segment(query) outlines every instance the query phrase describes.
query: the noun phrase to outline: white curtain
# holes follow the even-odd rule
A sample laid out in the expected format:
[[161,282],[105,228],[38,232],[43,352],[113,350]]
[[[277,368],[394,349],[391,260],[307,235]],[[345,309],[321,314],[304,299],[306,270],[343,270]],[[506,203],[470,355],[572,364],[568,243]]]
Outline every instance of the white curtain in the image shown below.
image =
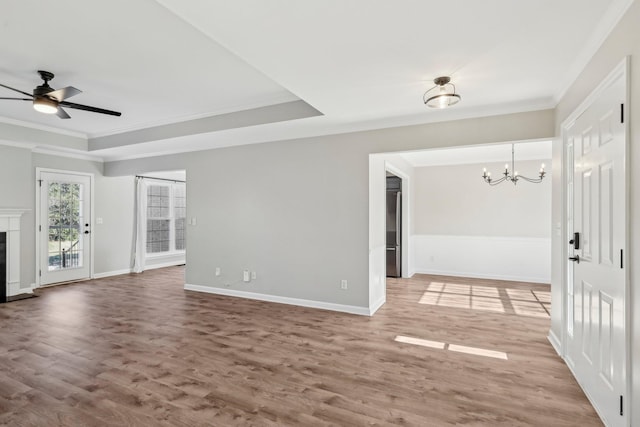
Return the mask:
[[147,223],[146,219],[147,207],[147,185],[144,179],[137,177],[136,180],[136,207],[135,214],[136,234],[134,252],[134,264],[133,271],[136,273],[140,273],[145,270],[146,236]]

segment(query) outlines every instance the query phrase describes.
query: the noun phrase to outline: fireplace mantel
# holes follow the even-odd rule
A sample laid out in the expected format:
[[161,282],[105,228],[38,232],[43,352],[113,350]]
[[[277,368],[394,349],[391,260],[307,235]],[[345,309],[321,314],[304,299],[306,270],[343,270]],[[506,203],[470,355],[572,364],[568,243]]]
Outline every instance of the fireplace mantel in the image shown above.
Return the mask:
[[7,233],[7,261],[6,270],[7,296],[12,296],[26,292],[32,292],[31,288],[21,289],[20,276],[20,224],[21,216],[31,209],[13,208],[0,208],[0,232]]

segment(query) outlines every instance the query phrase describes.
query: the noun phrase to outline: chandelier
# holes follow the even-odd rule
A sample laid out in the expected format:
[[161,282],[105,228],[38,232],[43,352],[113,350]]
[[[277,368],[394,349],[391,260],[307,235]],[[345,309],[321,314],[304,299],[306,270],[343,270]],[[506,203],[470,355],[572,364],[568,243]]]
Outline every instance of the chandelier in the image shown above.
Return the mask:
[[511,173],[509,169],[509,163],[505,164],[505,169],[500,179],[494,180],[491,177],[491,172],[487,172],[487,168],[484,168],[482,176],[485,182],[492,186],[497,185],[506,181],[511,181],[515,186],[520,179],[533,183],[541,183],[545,176],[545,165],[546,164],[542,163],[539,172],[538,178],[529,178],[521,175],[515,170],[514,151],[514,144],[512,144],[512,154]]
[[[423,94],[423,103],[429,107],[442,109],[454,105],[460,101],[461,97],[460,95],[456,93],[455,85],[450,82],[450,77],[445,76],[434,79],[435,86]],[[431,92],[435,89],[437,89],[435,92]],[[426,96],[431,93],[431,96]]]

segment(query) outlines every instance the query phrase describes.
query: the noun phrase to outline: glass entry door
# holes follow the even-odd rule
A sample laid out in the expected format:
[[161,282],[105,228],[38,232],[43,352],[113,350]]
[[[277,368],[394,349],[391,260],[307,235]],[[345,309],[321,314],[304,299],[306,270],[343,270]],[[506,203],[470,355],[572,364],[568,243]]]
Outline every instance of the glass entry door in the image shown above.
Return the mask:
[[40,242],[40,285],[86,279],[90,277],[91,245],[91,225],[90,221],[91,193],[91,176],[48,172],[41,172],[39,177],[40,187],[40,210],[38,231]]

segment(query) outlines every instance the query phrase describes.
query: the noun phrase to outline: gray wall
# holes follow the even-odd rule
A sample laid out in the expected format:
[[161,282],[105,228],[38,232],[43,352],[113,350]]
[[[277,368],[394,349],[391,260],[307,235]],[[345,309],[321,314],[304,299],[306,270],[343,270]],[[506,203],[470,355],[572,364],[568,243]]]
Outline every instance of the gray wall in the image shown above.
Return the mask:
[[[497,179],[504,168],[504,162],[498,163],[454,165],[415,168],[415,214],[414,218],[415,234],[421,234],[483,236],[550,237],[551,227],[551,176],[538,185],[522,181],[515,185],[507,182],[496,186],[488,186],[481,177],[484,166]],[[542,161],[517,161],[517,171],[526,177],[537,177],[541,162],[550,167],[550,160]]]
[[98,224],[94,221],[93,230],[95,242],[94,257],[96,275],[108,274],[127,271],[131,268],[133,259],[134,225],[135,186],[134,176],[116,177],[106,177],[96,175],[95,190],[95,213],[94,218],[102,218],[103,224]]
[[[231,288],[259,293],[365,307],[369,306],[369,198],[369,154],[373,153],[533,139],[553,137],[553,110],[540,111],[380,130],[219,149],[201,152],[106,163],[105,174],[110,176],[127,175],[146,171],[186,169],[188,178],[187,216],[197,218],[197,225],[188,227],[188,240],[186,280],[188,284],[221,287],[229,282]],[[239,283],[242,269],[257,271],[258,279],[249,284]],[[349,280],[349,290],[340,291],[340,279]],[[214,277],[215,266],[223,269],[220,277]]]
[[94,184],[94,199],[95,217],[103,217],[104,225],[94,225],[94,272],[98,274],[126,270],[131,267],[131,253],[133,230],[133,194],[134,188],[133,177],[110,178],[102,176],[103,164],[99,162],[35,153],[29,149],[0,145],[0,206],[7,208],[26,208],[31,210],[22,216],[21,229],[21,288],[30,288],[35,282],[36,263],[35,250],[36,229],[35,210],[36,187],[35,176],[37,167],[58,170],[93,173],[95,178]]
[[[631,425],[640,425],[640,357],[640,251],[637,246],[640,241],[640,171],[637,167],[640,163],[640,96],[640,67],[637,62],[640,57],[640,34],[638,28],[640,21],[640,2],[635,1],[621,20],[561,100],[556,109],[556,135],[560,136],[562,123],[606,76],[620,63],[625,56],[631,56],[630,79],[630,101],[628,107],[630,117],[629,126],[630,130],[628,154],[630,169],[629,201],[630,207],[629,224],[630,258],[628,263],[631,293],[629,304],[629,314],[632,319],[631,341],[632,353],[632,400],[629,406],[635,408]],[[552,331],[560,338],[562,331],[562,322],[560,308],[562,285],[562,263],[565,262],[563,240],[554,233],[552,276]],[[554,225],[562,222],[562,182],[560,173],[554,174],[553,217]],[[554,166],[554,173],[561,164],[562,142],[559,138],[554,141]]]

